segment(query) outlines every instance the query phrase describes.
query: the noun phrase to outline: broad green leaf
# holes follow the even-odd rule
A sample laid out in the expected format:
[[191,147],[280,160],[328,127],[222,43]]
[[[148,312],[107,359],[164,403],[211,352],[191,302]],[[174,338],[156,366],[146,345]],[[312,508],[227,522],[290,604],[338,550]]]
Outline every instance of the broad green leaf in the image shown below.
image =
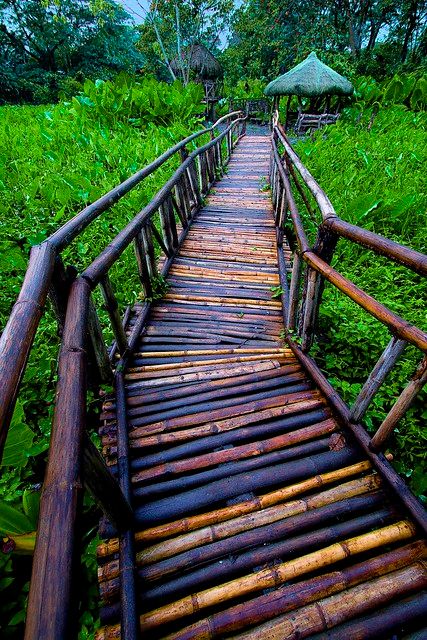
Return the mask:
[[25,417],[22,404],[18,401],[15,408],[5,445],[2,461],[0,466],[12,466],[16,468],[24,466],[27,461],[27,454],[33,443],[34,438],[34,434],[25,422]]
[[22,500],[24,512],[33,525],[33,529],[36,529],[37,527],[40,505],[40,500],[41,494],[37,491],[33,491],[26,489],[23,494]]
[[11,506],[4,502],[0,502],[0,534],[12,536],[18,534],[23,534],[31,532],[33,528],[31,520],[21,511]]

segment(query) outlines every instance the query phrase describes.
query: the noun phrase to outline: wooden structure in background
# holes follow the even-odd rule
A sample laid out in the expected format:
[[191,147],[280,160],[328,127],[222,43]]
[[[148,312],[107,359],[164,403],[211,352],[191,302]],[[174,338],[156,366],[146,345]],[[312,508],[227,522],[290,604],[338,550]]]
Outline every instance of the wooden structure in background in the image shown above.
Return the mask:
[[[339,219],[327,197],[294,152],[276,119],[271,137],[244,136],[245,118],[236,112],[219,135],[213,127],[201,147],[189,153],[188,145],[206,132],[195,133],[75,217],[33,252],[23,289],[0,342],[3,442],[42,309],[50,291],[62,330],[57,397],[27,615],[26,640],[62,640],[73,632],[75,597],[72,580],[78,546],[76,536],[83,481],[105,513],[99,530],[104,539],[98,550],[102,626],[97,639],[150,637],[180,640],[207,638],[373,638],[402,637],[425,626],[427,608],[426,513],[383,454],[388,436],[426,380],[427,335],[388,310],[329,265],[339,237],[348,239],[426,276],[427,257]],[[325,279],[390,329],[391,339],[352,408],[348,408],[309,355]],[[179,152],[181,165],[156,195],[78,277],[61,263],[60,252],[90,223],[168,159]],[[359,422],[408,342],[423,352],[419,367],[372,439]],[[121,317],[109,271],[132,243],[145,299]],[[104,396],[101,418],[102,457],[88,438],[86,404],[90,384],[113,383],[113,393]],[[100,286],[116,341],[109,353],[104,343],[92,291]],[[293,195],[296,189],[311,215],[317,206],[320,216],[317,242],[311,248]],[[160,300],[153,301],[153,282],[160,272],[169,285]],[[261,180],[268,174],[272,200]],[[229,168],[204,202],[227,163]]]

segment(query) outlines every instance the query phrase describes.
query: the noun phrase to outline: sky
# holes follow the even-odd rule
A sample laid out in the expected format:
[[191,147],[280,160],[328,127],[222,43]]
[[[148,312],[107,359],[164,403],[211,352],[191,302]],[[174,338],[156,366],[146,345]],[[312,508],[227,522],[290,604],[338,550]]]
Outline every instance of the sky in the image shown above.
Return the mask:
[[[143,22],[143,11],[141,10],[141,6],[146,9],[148,8],[150,0],[116,0],[121,4],[124,6],[124,7],[133,18],[137,24]],[[235,6],[237,7],[242,4],[243,0],[235,0]]]

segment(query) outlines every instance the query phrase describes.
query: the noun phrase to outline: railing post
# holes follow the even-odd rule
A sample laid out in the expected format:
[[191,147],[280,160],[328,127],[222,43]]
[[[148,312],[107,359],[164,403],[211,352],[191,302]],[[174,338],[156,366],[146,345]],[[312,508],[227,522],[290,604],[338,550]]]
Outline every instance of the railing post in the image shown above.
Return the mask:
[[[302,340],[302,350],[307,353],[313,344],[316,323],[324,286],[324,279],[314,268],[308,267],[306,273],[303,297],[302,313],[300,321],[300,333]],[[330,264],[338,240],[338,236],[326,227],[320,226],[318,230],[318,236],[313,250],[325,263]]]
[[77,271],[74,266],[67,266],[66,269],[60,256],[57,256],[55,260],[55,267],[52,276],[51,284],[49,292],[49,298],[51,302],[57,319],[58,327],[58,337],[62,336],[65,320],[68,298],[72,282],[76,279]]
[[71,622],[71,611],[70,607],[73,563],[75,547],[75,525],[82,489],[80,474],[83,436],[86,424],[86,364],[85,342],[90,292],[90,284],[83,278],[78,278],[71,287],[59,361],[57,396],[51,435],[49,457],[42,492],[38,530],[34,555],[27,612],[25,640],[45,639],[54,640],[67,637]]
[[86,488],[91,494],[106,516],[113,526],[119,531],[123,531],[133,526],[133,513],[130,505],[123,493],[118,482],[111,473],[106,464],[103,458],[86,433],[83,438],[82,473],[82,479]]
[[141,232],[136,235],[134,242],[134,246],[135,254],[138,266],[140,280],[144,290],[145,298],[151,298],[153,293],[149,270],[147,262],[147,257],[145,253],[144,248],[143,238]]
[[427,382],[427,356],[425,356],[418,367],[412,379],[402,392],[390,411],[371,440],[370,445],[371,450],[376,452],[382,449],[390,436],[399,420],[403,417],[419,392]]
[[371,372],[368,377],[350,411],[350,420],[357,423],[362,419],[372,400],[399,358],[407,345],[406,341],[393,337]]
[[88,332],[89,342],[88,346],[89,358],[89,365],[93,363],[96,368],[97,374],[100,382],[105,383],[111,383],[113,375],[110,360],[102,333],[102,329],[99,320],[92,298],[90,298],[88,312]]
[[117,300],[112,287],[108,274],[106,274],[102,279],[100,283],[101,290],[104,298],[106,309],[109,315],[114,334],[116,339],[118,350],[122,358],[128,349],[128,343],[119,312]]
[[300,288],[302,269],[302,264],[303,262],[299,252],[295,251],[293,256],[293,260],[289,299],[289,309],[287,321],[287,328],[292,331],[295,330],[297,323],[297,313],[298,309]]

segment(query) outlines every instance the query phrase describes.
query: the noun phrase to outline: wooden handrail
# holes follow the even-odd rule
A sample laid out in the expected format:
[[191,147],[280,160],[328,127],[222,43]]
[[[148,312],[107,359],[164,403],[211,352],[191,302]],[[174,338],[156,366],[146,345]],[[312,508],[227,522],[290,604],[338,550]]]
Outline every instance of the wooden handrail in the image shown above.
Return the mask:
[[222,117],[210,128],[201,130],[189,136],[172,147],[151,163],[86,207],[39,245],[32,248],[28,267],[18,299],[14,306],[0,339],[0,460],[3,451],[19,388],[52,282],[55,266],[55,260],[65,248],[97,218],[111,207],[143,180],[154,172],[175,154],[184,149],[188,143],[207,133],[214,133],[217,126],[227,119],[234,119],[225,131],[234,127],[237,122],[243,123],[245,119],[239,110]]
[[[213,182],[216,174],[228,160],[235,143],[232,138],[233,132],[245,123],[245,118],[237,117],[218,135],[188,156],[152,200],[116,237],[73,283],[69,297],[59,359],[59,376],[47,470],[40,506],[40,515],[27,614],[26,638],[59,639],[65,637],[70,620],[71,564],[75,542],[75,526],[81,489],[80,478],[86,422],[88,343],[87,337],[93,290],[97,285],[101,286],[116,339],[116,350],[120,353],[115,368],[114,381],[117,403],[118,481],[123,501],[123,512],[130,497],[130,478],[127,453],[127,416],[122,373],[148,313],[151,302],[147,299],[128,340],[121,324],[108,272],[131,242],[143,236],[135,255],[143,286],[147,284],[147,279],[156,268],[153,241],[149,233],[153,216],[163,204],[170,203],[175,187],[181,187],[182,201],[176,205],[184,227],[178,238],[174,213],[164,210],[163,245],[166,259],[161,274],[166,275],[176,252],[186,235],[193,216]],[[135,595],[132,557],[133,531],[129,528],[122,533],[120,549],[122,565],[128,568],[121,576],[122,598],[129,604]],[[109,517],[110,513],[108,497],[103,494],[104,481],[99,474],[99,489],[94,482],[97,500]],[[187,190],[200,189],[200,197],[193,206]],[[126,640],[134,637],[131,629],[122,628],[122,638]],[[227,146],[227,157],[222,158],[220,147],[225,138]],[[191,173],[197,158],[206,160],[200,163],[197,173]],[[196,183],[191,186],[188,171]],[[212,149],[215,153],[208,157]]]
[[332,230],[340,236],[359,244],[406,266],[414,271],[423,275],[427,275],[427,256],[384,237],[347,222],[339,218],[331,202],[312,175],[304,165],[288,140],[282,126],[279,124],[273,129],[282,144],[292,164],[297,170],[317,203],[325,226]]
[[[346,409],[345,415],[349,426],[360,435],[358,421],[363,415],[388,374],[395,365],[406,343],[411,343],[423,352],[427,353],[427,334],[419,328],[400,317],[330,266],[332,255],[338,239],[342,237],[371,250],[422,275],[427,275],[427,256],[367,230],[340,219],[327,196],[296,154],[275,114],[273,121],[271,183],[277,224],[282,226],[280,233],[284,232],[288,214],[299,247],[294,254],[294,266],[290,285],[289,306],[285,319],[289,332],[295,329],[300,294],[301,264],[306,263],[305,283],[301,299],[301,315],[298,328],[302,346],[302,354],[308,352],[313,341],[315,325],[321,301],[324,280],[328,281],[367,312],[388,327],[392,337],[390,344],[378,360],[352,410]],[[414,377],[403,391],[372,439],[366,434],[370,449],[375,453],[384,447],[394,428],[427,380],[425,355]],[[296,170],[315,201],[321,215],[316,242],[312,248],[309,244],[302,220],[292,193],[292,179],[311,218],[315,223],[314,213],[296,175]],[[284,152],[281,157],[278,147],[279,143]],[[366,449],[366,440],[364,436],[363,445]],[[279,203],[283,211],[278,212]]]

